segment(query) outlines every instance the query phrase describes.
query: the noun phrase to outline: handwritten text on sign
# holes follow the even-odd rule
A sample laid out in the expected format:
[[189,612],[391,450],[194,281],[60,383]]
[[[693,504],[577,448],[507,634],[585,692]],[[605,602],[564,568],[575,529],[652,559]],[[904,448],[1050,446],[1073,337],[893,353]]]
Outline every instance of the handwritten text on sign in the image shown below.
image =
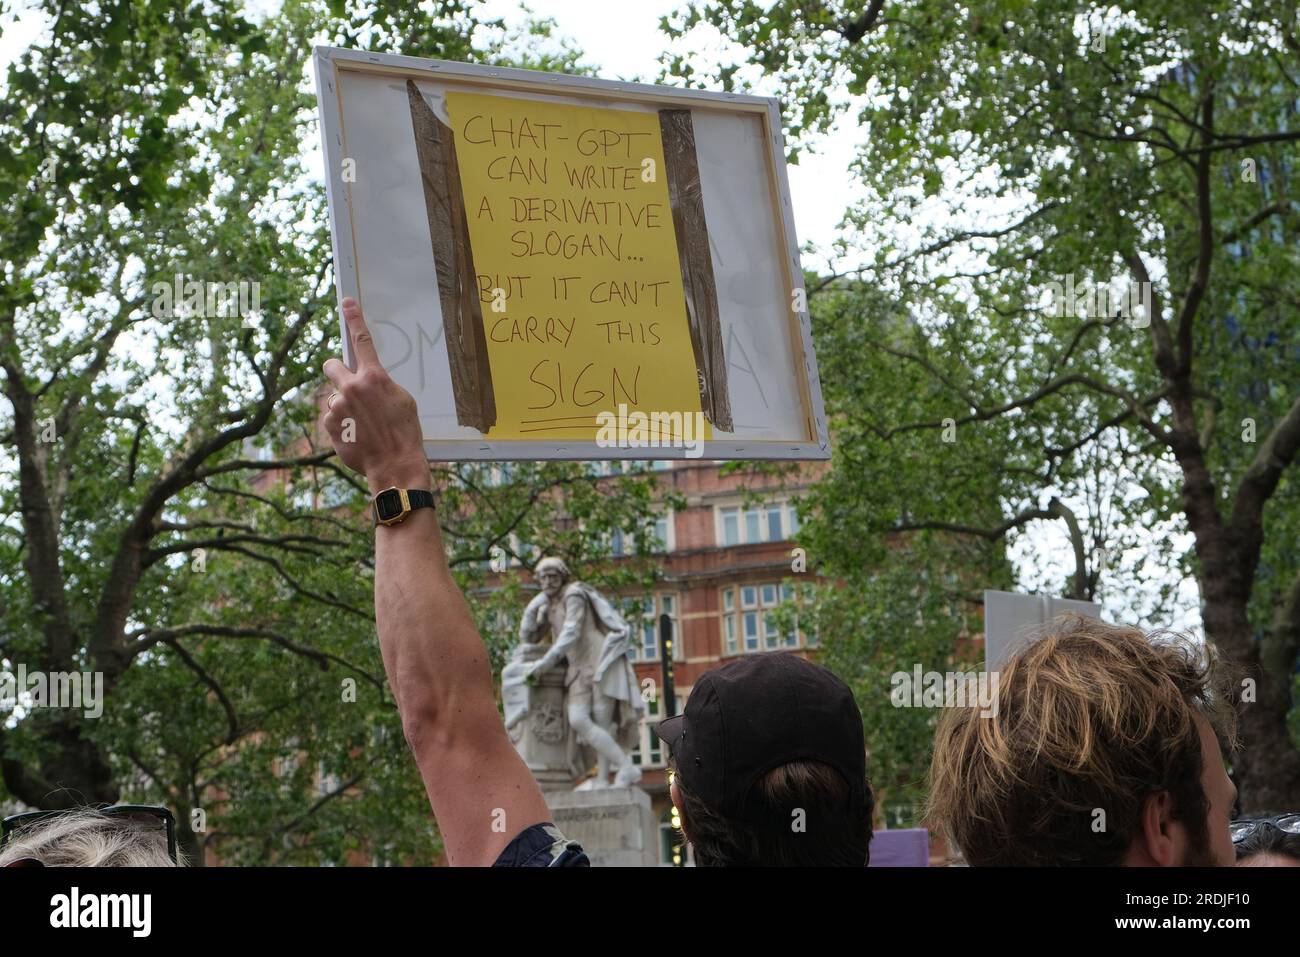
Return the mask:
[[446,102],[453,130],[497,407],[497,422],[488,437],[595,439],[598,414],[620,409],[693,414],[701,410],[698,375],[690,337],[658,119],[654,112],[605,109],[448,91]]

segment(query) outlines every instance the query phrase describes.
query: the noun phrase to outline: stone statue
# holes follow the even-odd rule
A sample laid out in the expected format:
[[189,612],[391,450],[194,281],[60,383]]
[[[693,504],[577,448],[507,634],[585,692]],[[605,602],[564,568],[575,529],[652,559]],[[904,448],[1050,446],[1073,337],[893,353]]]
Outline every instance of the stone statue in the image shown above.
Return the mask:
[[544,788],[566,787],[595,764],[597,774],[581,788],[629,787],[641,779],[641,772],[628,755],[639,740],[639,723],[646,710],[629,656],[629,626],[605,597],[592,587],[573,579],[563,560],[549,556],[539,562],[534,570],[542,591],[529,602],[520,625],[520,642],[502,674],[506,724],[515,745]]

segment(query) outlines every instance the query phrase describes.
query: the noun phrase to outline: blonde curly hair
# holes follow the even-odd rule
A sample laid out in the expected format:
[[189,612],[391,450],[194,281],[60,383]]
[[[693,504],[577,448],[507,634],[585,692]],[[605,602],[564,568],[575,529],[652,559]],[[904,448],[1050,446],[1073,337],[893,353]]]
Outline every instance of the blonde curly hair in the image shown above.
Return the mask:
[[[975,707],[947,707],[936,727],[927,820],[960,849],[969,865],[1118,865],[1138,831],[1142,802],[1148,795],[1167,791],[1174,799],[1175,818],[1187,822],[1195,840],[1204,841],[1208,803],[1201,784],[1202,756],[1196,716],[1207,718],[1224,747],[1236,745],[1231,670],[1207,647],[1168,632],[1150,634],[1071,614],[1049,623],[1038,640],[1021,649],[1001,670],[994,717],[986,717]],[[1103,831],[1093,830],[1093,811],[1104,808],[1109,819]]]

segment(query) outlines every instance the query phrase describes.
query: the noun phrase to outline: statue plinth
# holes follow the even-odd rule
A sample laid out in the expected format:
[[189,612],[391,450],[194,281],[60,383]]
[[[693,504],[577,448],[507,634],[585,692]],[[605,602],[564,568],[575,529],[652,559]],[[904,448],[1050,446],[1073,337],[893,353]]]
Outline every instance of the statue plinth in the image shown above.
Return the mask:
[[578,841],[586,852],[593,866],[655,866],[659,865],[658,830],[653,815],[650,796],[638,787],[588,789],[550,792],[545,795],[554,823],[566,837]]
[[574,780],[567,748],[569,729],[564,703],[566,667],[562,664],[547,669],[534,677],[534,684],[523,683],[522,675],[526,668],[546,654],[546,646],[541,644],[522,644],[517,647],[513,660],[503,670],[503,699],[508,723],[517,711],[523,715],[508,731],[511,741],[544,792],[572,788]]

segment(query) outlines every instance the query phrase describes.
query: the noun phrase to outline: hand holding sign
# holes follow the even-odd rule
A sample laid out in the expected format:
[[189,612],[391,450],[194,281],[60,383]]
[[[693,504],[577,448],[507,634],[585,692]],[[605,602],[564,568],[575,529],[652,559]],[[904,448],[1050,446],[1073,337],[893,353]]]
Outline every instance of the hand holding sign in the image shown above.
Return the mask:
[[328,359],[323,370],[337,391],[330,396],[320,422],[343,463],[367,477],[372,493],[390,487],[429,489],[431,480],[424,452],[416,403],[409,393],[393,381],[381,364],[359,304],[349,297],[343,301],[343,311],[353,352],[357,360],[357,371],[351,371],[337,358]]

